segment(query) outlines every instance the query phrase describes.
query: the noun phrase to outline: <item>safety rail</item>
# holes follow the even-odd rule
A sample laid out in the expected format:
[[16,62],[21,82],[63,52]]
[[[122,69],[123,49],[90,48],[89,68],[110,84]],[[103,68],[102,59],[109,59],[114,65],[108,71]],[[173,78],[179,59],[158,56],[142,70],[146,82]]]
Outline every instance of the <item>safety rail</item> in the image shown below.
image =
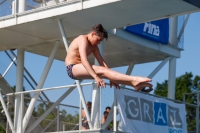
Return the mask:
[[[30,132],[37,124],[46,123],[42,125],[44,129],[43,131],[47,131],[52,132],[56,130],[57,131],[64,131],[79,130],[78,126],[79,126],[78,122],[81,122],[82,119],[80,118],[81,114],[79,113],[78,112],[78,108],[79,110],[83,108],[79,106],[62,104],[61,102],[63,101],[64,98],[62,98],[62,100],[58,100],[55,102],[51,102],[51,106],[47,108],[48,109],[44,111],[44,114],[42,114],[39,116],[37,116],[37,122],[31,125],[34,127],[29,127],[27,132]],[[47,88],[46,88],[35,90],[26,91],[13,93],[6,94],[7,98],[8,97],[15,95],[20,95],[23,100],[21,102],[25,100],[25,99],[29,99],[30,100],[32,98],[23,98],[24,94],[31,93],[40,93],[46,91],[55,90],[53,91],[63,90],[67,92],[70,88],[78,86],[75,84],[72,85],[62,86]],[[74,118],[76,118],[73,123],[73,120],[71,119],[67,119],[71,121],[66,121],[65,117],[67,116],[62,114],[64,113],[62,112],[65,109],[61,106],[71,107],[76,109],[77,111],[74,111],[77,113],[74,113]],[[197,105],[191,104],[184,102],[176,100],[165,98],[166,99],[172,101],[176,103],[181,103],[194,108],[197,108]],[[88,82],[90,83],[83,83],[79,85],[82,87],[82,90],[84,89],[83,87],[87,87],[88,89],[88,85],[94,85],[97,83],[93,82]],[[10,118],[9,120],[10,115],[9,117],[8,111],[6,114],[6,107],[3,106],[5,112],[9,122],[9,123],[12,128],[12,122]],[[52,117],[48,118],[46,117],[51,111],[54,112],[56,112],[56,117]],[[116,120],[117,115],[113,113],[113,122],[116,123],[117,119]],[[111,91],[113,94],[115,90],[116,89],[102,89],[105,91]],[[120,88],[126,90],[130,91],[134,91],[135,90],[128,88],[122,87]],[[2,105],[6,105],[5,104],[2,98],[2,93],[0,93],[1,101]],[[158,96],[152,95],[154,94],[149,94],[145,93],[146,95],[149,95],[155,97],[163,98],[165,97]],[[115,103],[116,101],[117,100],[113,97],[114,95],[114,93],[112,97],[111,95],[113,101],[110,101]],[[102,106],[102,99],[105,99],[101,97],[100,106]],[[106,126],[100,125],[100,129],[105,127]],[[42,102],[46,102],[48,101],[37,100]],[[101,109],[100,111],[102,115],[103,110]],[[64,112],[66,111],[67,113],[68,109],[67,108]],[[143,93],[145,92],[137,92],[139,93]],[[68,88],[67,91],[64,89]],[[37,108],[38,106],[40,104],[37,104]],[[108,83],[105,84],[109,85]],[[116,126],[118,125],[113,124]],[[197,130],[196,133],[198,133]],[[101,120],[101,115],[100,118]]]
[[195,107],[196,109],[195,108],[196,112],[195,110],[196,114],[196,122],[195,120],[196,124],[196,131],[190,131],[187,133],[199,133],[200,131],[200,106],[199,108],[200,104],[200,91],[195,91],[197,92],[188,93],[184,93],[183,96],[183,102],[186,102],[187,101],[187,97],[186,96],[192,95],[196,95],[196,103]]
[[[29,133],[37,124],[41,124],[39,125],[43,126],[43,131],[55,131],[56,128],[56,131],[67,130],[77,130],[77,127],[79,119],[78,111],[75,111],[75,114],[71,113],[72,111],[67,115],[72,118],[67,119],[67,116],[62,116],[65,115],[69,110],[70,109],[64,110],[63,106],[64,107],[73,108],[77,110],[79,107],[71,105],[62,104],[61,101],[63,100],[58,100],[55,102],[50,102],[41,100],[37,100],[41,102],[41,103],[46,102],[49,107],[45,108],[44,114],[36,115],[37,120],[36,123],[33,123],[32,126],[27,129]],[[30,97],[26,98],[24,96],[25,94],[36,93],[40,93],[44,91],[56,90],[57,91],[60,89],[75,87],[76,87],[76,84],[73,85],[63,86],[48,88],[41,89],[28,91],[19,92],[6,94],[5,96],[8,97],[19,95],[21,96],[21,100],[22,104],[21,103],[21,108],[24,108],[22,107],[24,104],[25,100],[29,100],[31,99]],[[0,91],[0,98],[6,117],[10,127],[14,133],[14,129],[12,120],[9,113],[6,108],[2,93]],[[80,85],[83,87],[89,85],[96,84],[92,82],[90,83],[84,83]],[[49,115],[46,119],[46,117],[50,112],[54,112],[56,114],[56,118],[51,115]],[[36,108],[40,107],[41,104],[37,103]],[[35,112],[33,112],[33,114],[38,114]],[[22,121],[22,116],[21,118],[21,123]],[[61,128],[62,125],[62,130]]]
[[[24,12],[36,9],[49,7],[50,6],[58,5],[62,3],[65,4],[69,4],[73,3],[80,2],[81,6],[83,1],[84,0],[25,0],[20,4],[24,4],[24,8],[25,9],[20,9],[21,7],[23,8],[23,6],[21,5],[21,6],[18,4],[14,4],[19,2],[19,0],[1,0],[0,3],[0,18],[3,17],[9,16],[11,15],[18,16],[16,15],[20,12],[21,13],[21,11],[18,11],[21,10],[25,10],[23,11],[22,12]],[[21,0],[20,2],[22,2]]]

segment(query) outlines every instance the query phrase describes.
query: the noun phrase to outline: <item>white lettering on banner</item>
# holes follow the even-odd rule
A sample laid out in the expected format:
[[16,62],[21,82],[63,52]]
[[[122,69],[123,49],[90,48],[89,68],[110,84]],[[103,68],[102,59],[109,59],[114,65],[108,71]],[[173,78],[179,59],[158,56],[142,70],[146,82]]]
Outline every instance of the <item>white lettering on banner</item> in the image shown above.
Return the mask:
[[172,122],[172,125],[177,126],[181,125],[181,123],[177,122],[176,121],[176,117],[175,116],[176,110],[170,110],[171,113],[172,111],[174,118],[173,116],[174,120],[173,122],[173,120],[170,116],[170,118]]
[[151,22],[147,22],[144,24],[144,28],[143,31],[146,32],[147,32],[147,28],[148,29],[148,33],[153,35],[158,36],[160,35],[160,31],[159,26],[157,26],[153,24],[149,23]]
[[[150,116],[148,112],[149,112],[149,105],[146,103],[144,103],[144,114],[147,114],[148,118],[151,120]],[[146,115],[144,115],[144,116],[146,120]]]
[[[121,131],[133,133],[139,132],[142,133],[161,133],[159,132],[168,133],[187,133],[187,129],[186,118],[184,108],[185,110],[185,105],[183,104],[179,104],[160,98],[156,98],[148,96],[143,96],[143,94],[134,93],[126,91],[122,91],[118,90],[120,91],[116,91],[116,95],[118,104],[118,107],[121,117],[122,118],[118,127]],[[141,128],[141,124],[146,127],[145,128]]]
[[139,109],[135,109],[135,111],[138,113],[134,114],[133,114],[130,108],[130,104],[133,103],[134,103],[135,106],[136,104],[134,100],[130,100],[131,101],[128,101],[127,105],[128,103],[129,107],[128,110],[131,116],[133,117],[137,117],[139,114]]
[[159,107],[157,120],[158,123],[159,119],[162,119],[163,123],[167,123],[166,122],[164,118],[162,113],[162,109],[160,108]]

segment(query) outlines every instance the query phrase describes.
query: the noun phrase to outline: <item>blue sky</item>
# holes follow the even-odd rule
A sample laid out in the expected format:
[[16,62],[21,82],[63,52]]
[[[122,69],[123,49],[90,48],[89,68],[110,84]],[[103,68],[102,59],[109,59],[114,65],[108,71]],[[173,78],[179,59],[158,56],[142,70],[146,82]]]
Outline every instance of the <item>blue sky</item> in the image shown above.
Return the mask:
[[[181,58],[177,59],[176,73],[176,77],[183,75],[186,72],[192,72],[194,76],[196,75],[200,75],[200,64],[199,60],[200,54],[199,49],[200,51],[200,12],[196,13],[192,13],[185,29],[184,36],[184,51],[181,52]],[[45,83],[43,88],[50,87],[59,86],[73,84],[74,80],[70,79],[67,75],[64,62],[59,61],[55,60],[52,66]],[[40,56],[28,53],[26,53],[25,64],[25,66],[36,80],[38,82],[39,80],[47,60],[47,58],[45,57]],[[139,65],[135,65],[131,75],[133,75],[148,76],[155,68],[160,62],[154,62],[152,63],[147,63]],[[152,82],[153,86],[155,87],[157,82],[162,83],[163,81],[168,79],[168,63],[153,77]],[[68,98],[72,100],[65,100],[66,102],[65,103],[69,104],[73,103],[77,105],[79,101],[79,96],[77,91],[74,91]],[[104,99],[107,99],[109,106],[112,102],[112,92],[111,90],[107,88],[107,90],[103,90]],[[85,87],[84,89],[84,93],[86,97],[86,100],[91,100],[92,89],[91,85],[90,87]],[[64,91],[65,90],[61,90],[59,91],[55,91],[48,94],[51,96],[51,100],[56,100]],[[126,72],[127,67],[121,67],[113,69],[117,71],[124,73]]]

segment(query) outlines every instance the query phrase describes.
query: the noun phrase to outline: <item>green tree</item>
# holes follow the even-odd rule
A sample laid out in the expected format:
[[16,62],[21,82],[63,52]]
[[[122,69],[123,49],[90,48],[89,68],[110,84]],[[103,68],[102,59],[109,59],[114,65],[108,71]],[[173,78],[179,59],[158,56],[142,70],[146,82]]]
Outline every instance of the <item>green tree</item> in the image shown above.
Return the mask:
[[[193,74],[191,72],[189,73],[186,72],[185,74],[181,76],[176,78],[176,83],[175,100],[183,101],[183,94],[186,93],[191,93],[195,91],[200,90],[200,85],[199,80],[200,82],[200,78],[199,76],[195,76],[193,79]],[[186,116],[187,121],[188,127],[187,127],[189,131],[193,131],[196,130],[196,122],[195,118],[196,116],[196,112],[195,108],[190,106],[186,106],[187,118]],[[162,83],[157,83],[157,85],[155,89],[154,94],[157,95],[165,97],[167,97],[168,91],[168,81],[166,80]],[[196,95],[187,95],[186,100],[187,103],[194,104],[196,105],[197,98]]]
[[0,133],[6,133],[4,129],[0,126]]

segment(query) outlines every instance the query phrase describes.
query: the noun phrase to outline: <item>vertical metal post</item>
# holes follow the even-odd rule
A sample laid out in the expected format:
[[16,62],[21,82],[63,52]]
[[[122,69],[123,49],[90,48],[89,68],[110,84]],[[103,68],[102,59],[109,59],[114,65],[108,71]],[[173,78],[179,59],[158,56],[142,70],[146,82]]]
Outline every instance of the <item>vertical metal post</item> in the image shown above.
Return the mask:
[[83,0],[81,0],[81,9],[83,9]]
[[[41,77],[37,87],[36,89],[41,89],[45,81],[51,66],[55,57],[57,51],[60,45],[60,41],[56,41],[56,43],[53,49],[47,62]],[[35,103],[36,103],[38,98],[40,94],[40,92],[36,92],[31,100],[30,104],[24,117],[23,122],[23,129],[25,130],[32,114],[33,108],[34,110]]]
[[23,122],[24,108],[24,94],[22,92],[21,97],[21,104],[20,113],[21,111],[20,116],[20,120],[19,118],[20,122],[20,133],[24,133],[23,128]]
[[67,130],[65,128],[65,124],[63,122],[62,127],[63,131]]
[[117,103],[116,94],[116,90],[114,90],[114,107],[113,105],[114,110],[112,111],[114,111],[113,116],[113,131],[114,131],[118,130],[116,129],[117,127],[116,123],[117,109]]
[[13,1],[12,2],[12,14],[15,14],[15,10],[16,12],[15,7],[15,2],[17,0],[15,0]]
[[61,130],[60,129],[60,117],[59,104],[57,107],[57,131]]
[[176,57],[172,57],[169,62],[169,68],[168,83],[168,98],[173,99],[175,99],[175,91],[176,77]]
[[[18,50],[17,48],[17,65],[16,80],[16,92],[20,92],[23,91],[23,83],[24,67],[24,50],[23,48],[19,48]],[[14,126],[15,130],[19,130],[20,126],[21,128],[21,123],[19,122],[20,110],[19,112],[20,108],[20,104],[21,98],[20,100],[20,95],[16,95],[15,98],[15,105],[14,120]]]
[[[9,112],[9,107],[10,101],[9,103],[10,99],[9,101],[9,96],[7,96],[7,103],[8,101],[7,105],[7,109]],[[9,129],[9,124],[7,120],[6,125],[6,133],[7,133]]]
[[185,98],[185,94],[183,94],[183,102],[187,102],[185,101],[186,99]]
[[170,18],[170,32],[169,36],[170,35],[169,39],[169,43],[172,45],[175,45],[176,46],[178,41],[177,36],[177,32],[178,28],[177,30],[178,25],[177,27],[178,23],[178,18],[177,17],[174,17]]
[[[95,130],[96,129],[100,127],[101,123],[99,119],[99,118],[101,115],[101,106],[100,101],[101,103],[101,96],[102,90],[101,86],[99,89],[95,83],[93,86],[92,98],[92,102],[93,106],[92,104],[91,120],[93,122],[93,126]],[[104,57],[104,41],[103,41],[99,44],[98,48],[99,46],[99,50],[102,57]],[[99,64],[97,60],[98,59],[95,59],[95,63],[94,64],[98,66],[99,66]]]
[[80,102],[79,115],[79,130],[83,129],[82,128],[82,102],[80,97]]
[[[102,112],[101,114],[102,108],[102,87],[100,87],[100,91],[99,95],[100,99],[99,102],[100,100],[99,106],[100,106],[99,110],[100,114],[99,112],[100,118],[102,118]],[[97,120],[99,121],[98,125],[99,123],[98,128],[101,127],[101,120]]]
[[6,105],[3,99],[1,89],[0,90],[0,100],[3,108],[6,115],[7,120],[11,128],[12,132],[13,133],[15,133],[15,130],[10,116],[6,107]]
[[199,93],[197,93],[197,101],[196,114],[196,133],[199,133],[199,104],[200,106],[199,99]]
[[25,11],[26,9],[26,0],[19,0],[19,13],[21,13]]
[[[169,60],[169,68],[168,83],[168,98],[174,99],[175,97],[175,84],[176,76],[175,78],[176,74],[176,59],[177,58],[173,57]],[[169,41],[171,45],[175,45],[176,46],[178,41],[177,36],[178,18],[176,17],[172,17],[174,18],[170,18],[170,34]]]
[[85,99],[83,95],[82,88],[81,88],[79,80],[76,80],[76,82],[79,94],[84,108],[84,112],[85,111],[88,122],[90,129],[93,129],[93,126],[92,126],[90,117],[88,109],[86,105]]

